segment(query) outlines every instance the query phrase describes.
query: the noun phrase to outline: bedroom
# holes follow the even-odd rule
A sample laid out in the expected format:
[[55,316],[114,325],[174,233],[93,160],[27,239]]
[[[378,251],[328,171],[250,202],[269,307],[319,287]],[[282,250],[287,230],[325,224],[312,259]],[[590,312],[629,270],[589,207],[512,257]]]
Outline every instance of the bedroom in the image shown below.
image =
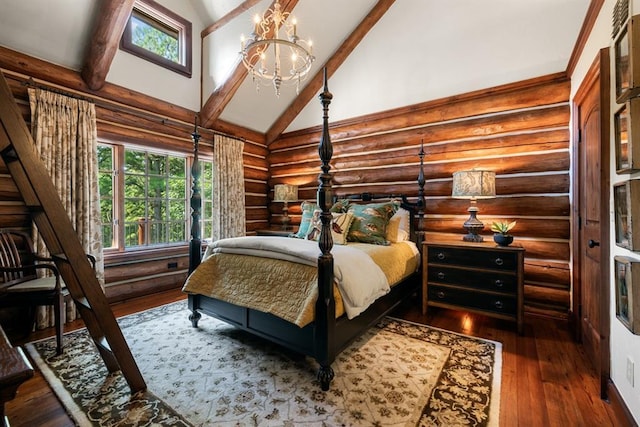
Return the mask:
[[[304,17],[302,2],[297,9],[300,35],[313,37],[316,60],[310,75],[315,76],[334,51],[342,61],[329,80],[334,97],[331,107],[332,138],[338,154],[333,163],[340,192],[404,192],[415,198],[418,155],[423,140],[426,148],[427,200],[426,230],[434,237],[459,237],[469,202],[450,198],[451,174],[456,171],[480,166],[497,172],[496,198],[478,202],[482,220],[518,218],[514,234],[527,250],[525,265],[525,316],[544,316],[570,322],[572,314],[571,231],[571,103],[599,48],[611,46],[610,18],[615,2],[566,1],[558,12],[546,1],[525,10],[495,1],[496,12],[482,20],[469,19],[481,12],[462,13],[470,5],[459,1],[451,11],[423,10],[414,1],[393,3],[371,30],[350,55],[339,39],[321,43],[322,23]],[[99,89],[98,134],[101,141],[119,141],[153,149],[170,149],[189,155],[195,113],[201,111],[202,153],[207,156],[213,134],[207,127],[245,139],[244,165],[247,233],[279,225],[283,203],[271,202],[274,184],[289,183],[299,186],[299,201],[315,199],[315,183],[318,172],[316,146],[319,137],[320,109],[315,94],[300,93],[309,101],[297,106],[294,88],[283,89],[279,99],[268,86],[256,93],[249,77],[231,99],[223,92],[210,96],[236,57],[240,47],[239,34],[246,31],[240,17],[206,37],[204,45],[227,53],[219,58],[205,58],[205,83],[200,84],[200,33],[217,19],[203,20],[204,13],[197,1],[175,6],[172,1],[159,2],[193,23],[193,63],[191,79],[159,68],[119,49],[115,54],[103,88]],[[69,13],[62,5],[29,3],[3,1],[0,64],[28,118],[26,95],[28,78],[61,89],[90,93],[78,72],[85,64],[84,48],[89,45],[92,13],[98,13],[95,2]],[[166,250],[104,253],[108,298],[113,302],[182,286],[188,263],[183,247]],[[436,48],[447,40],[465,45],[469,29],[503,20],[512,23],[504,31],[519,32],[519,15],[542,20],[549,29],[537,37],[542,47],[530,46],[514,37],[509,53],[493,58],[499,63],[486,65],[479,58],[488,51],[478,50],[459,55]],[[621,327],[613,312],[611,320],[611,379],[629,408],[637,407],[637,393],[625,377],[627,359],[640,360],[638,339]],[[377,2],[369,1],[356,8],[335,4],[341,19],[334,19],[332,31],[345,39]],[[414,28],[420,20],[437,13],[450,30],[439,30],[431,21],[413,35],[396,36],[392,24]],[[387,46],[394,39],[411,40],[415,53],[399,53],[390,60],[371,46]],[[435,64],[445,64],[458,72],[445,72],[457,83],[453,88],[424,73]],[[407,92],[401,83],[407,77],[386,65],[404,62],[411,78],[425,84]],[[10,221],[27,221],[16,211],[16,189],[7,194]],[[57,27],[52,17],[71,13],[79,15],[66,27]],[[61,40],[49,47],[43,40],[44,29],[60,33]],[[590,36],[578,37],[588,10],[592,11]],[[291,203],[289,211],[295,226],[301,217],[299,203]],[[361,63],[372,73],[373,84],[359,75]],[[234,45],[219,47],[218,33],[233,41]],[[220,18],[237,5],[235,1],[215,17]],[[561,52],[553,56],[545,52],[551,44]],[[114,111],[115,100],[131,107]],[[611,243],[611,255],[625,253]],[[323,11],[310,9],[309,16],[322,16]],[[231,95],[233,90],[228,83],[220,87]],[[263,1],[254,7],[260,11],[269,5]],[[566,22],[569,12],[581,18]],[[502,69],[500,75],[490,75],[491,69]],[[544,21],[551,14],[558,22]],[[135,110],[152,113],[140,117]],[[168,93],[158,94],[158,88],[166,88]],[[385,88],[378,94],[371,87]],[[410,17],[413,8],[422,10]],[[437,46],[426,43],[437,39]]]

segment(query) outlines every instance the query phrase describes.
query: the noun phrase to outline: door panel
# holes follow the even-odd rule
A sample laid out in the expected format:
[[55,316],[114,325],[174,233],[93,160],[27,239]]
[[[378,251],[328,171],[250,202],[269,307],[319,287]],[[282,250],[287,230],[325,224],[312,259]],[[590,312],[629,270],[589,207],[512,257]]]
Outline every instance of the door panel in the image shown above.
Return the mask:
[[585,78],[574,99],[574,118],[576,122],[578,138],[573,141],[577,143],[576,184],[574,188],[578,229],[574,236],[574,249],[577,262],[574,266],[577,279],[574,283],[574,309],[577,313],[577,337],[582,341],[585,351],[601,378],[601,396],[606,397],[606,383],[609,376],[609,317],[608,308],[609,294],[608,271],[608,207],[609,191],[608,168],[609,150],[608,145],[609,119],[609,78],[608,74],[609,64],[608,50],[603,49]]

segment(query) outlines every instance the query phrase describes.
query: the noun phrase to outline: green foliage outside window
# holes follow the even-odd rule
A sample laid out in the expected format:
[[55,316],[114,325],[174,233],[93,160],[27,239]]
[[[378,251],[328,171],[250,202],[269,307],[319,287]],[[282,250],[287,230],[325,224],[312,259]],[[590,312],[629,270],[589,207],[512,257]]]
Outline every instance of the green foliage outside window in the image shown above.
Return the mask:
[[124,228],[125,232],[124,239],[126,247],[167,243],[176,243],[186,241],[186,224],[185,220],[186,204],[186,158],[129,149],[125,149],[124,186]]
[[200,167],[201,171],[200,182],[202,206],[201,209],[201,222],[202,224],[201,237],[205,239],[211,238],[213,235],[213,169],[213,163],[210,161],[200,161]]
[[109,248],[114,246],[114,177],[113,170],[114,172],[113,148],[108,146],[99,145],[97,149],[98,161],[98,175],[100,198],[100,203],[103,243],[103,248]]
[[178,33],[168,28],[158,28],[150,23],[142,14],[135,14],[131,16],[133,28],[132,29],[132,42],[136,45],[167,59],[180,64]]

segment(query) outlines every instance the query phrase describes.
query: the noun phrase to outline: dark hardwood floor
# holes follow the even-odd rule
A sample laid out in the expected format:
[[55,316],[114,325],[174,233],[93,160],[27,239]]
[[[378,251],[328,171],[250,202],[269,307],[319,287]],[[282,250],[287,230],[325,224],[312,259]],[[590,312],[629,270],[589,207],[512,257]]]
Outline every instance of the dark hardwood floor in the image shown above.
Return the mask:
[[[418,301],[413,301],[396,310],[393,315],[404,319],[474,336],[502,342],[503,346],[500,426],[625,426],[624,420],[618,420],[611,406],[599,398],[599,382],[580,345],[572,341],[566,323],[535,317],[525,317],[525,330],[522,336],[517,334],[513,323],[464,312],[434,308],[425,317],[419,312]],[[30,426],[70,426],[74,425],[41,375],[37,372],[35,376],[20,387],[17,397],[6,405],[6,413],[13,427]],[[112,305],[115,316],[121,316],[185,298],[179,289]],[[52,335],[52,331],[41,331],[30,335],[29,341]],[[82,327],[81,321],[68,325],[67,330]]]

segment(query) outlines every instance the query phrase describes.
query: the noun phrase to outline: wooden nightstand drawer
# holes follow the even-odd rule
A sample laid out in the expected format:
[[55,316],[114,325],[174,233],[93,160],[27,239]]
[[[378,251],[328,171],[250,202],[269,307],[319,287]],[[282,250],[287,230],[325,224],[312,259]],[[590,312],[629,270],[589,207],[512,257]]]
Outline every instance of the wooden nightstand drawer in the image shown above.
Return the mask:
[[430,265],[428,271],[428,283],[453,284],[484,290],[507,293],[516,293],[518,285],[518,277],[514,274],[491,271],[480,271],[463,268],[448,267],[439,265]]
[[517,267],[517,254],[508,251],[496,250],[479,250],[471,251],[465,248],[458,248],[443,246],[428,246],[428,262],[431,263],[453,265],[460,265],[470,267],[475,267],[497,269],[511,271]]
[[459,307],[481,310],[486,312],[503,314],[509,316],[515,316],[517,313],[517,300],[515,296],[510,296],[497,294],[476,292],[471,290],[454,289],[442,286],[430,285],[428,291],[428,298],[434,305],[437,303]]

